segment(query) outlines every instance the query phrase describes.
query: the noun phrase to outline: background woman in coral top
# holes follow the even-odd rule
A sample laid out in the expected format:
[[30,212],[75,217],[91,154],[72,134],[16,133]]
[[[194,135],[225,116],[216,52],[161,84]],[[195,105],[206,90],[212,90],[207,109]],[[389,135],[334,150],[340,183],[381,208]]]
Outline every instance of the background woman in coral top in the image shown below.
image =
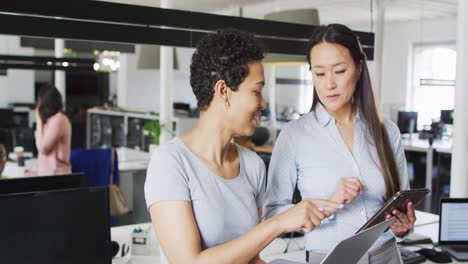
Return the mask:
[[36,128],[35,135],[36,145],[38,152],[38,157],[37,174],[40,175],[66,174],[71,173],[70,158],[71,130],[71,124],[66,115],[62,112],[63,106],[62,98],[60,92],[53,85],[45,85],[40,91],[36,111]]

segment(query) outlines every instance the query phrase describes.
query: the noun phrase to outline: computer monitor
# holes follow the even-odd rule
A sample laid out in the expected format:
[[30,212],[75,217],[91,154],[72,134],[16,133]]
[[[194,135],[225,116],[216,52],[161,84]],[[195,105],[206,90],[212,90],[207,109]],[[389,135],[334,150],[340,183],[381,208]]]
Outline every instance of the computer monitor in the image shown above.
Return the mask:
[[442,198],[440,202],[440,208],[439,231],[439,243],[443,244],[452,243],[456,243],[456,242],[468,244],[468,219],[466,216],[468,213],[468,198]]
[[2,144],[5,146],[6,150],[8,153],[13,152],[14,148],[13,136],[12,129],[10,128],[1,128],[0,126],[0,144]]
[[0,195],[0,207],[2,211],[0,218],[0,263],[18,264],[22,263],[35,264],[47,263],[52,264],[111,264],[111,257],[108,192],[107,187],[97,187],[95,188],[87,188],[4,195]]
[[174,102],[173,105],[174,110],[180,110],[184,111],[189,112],[191,111],[190,104],[188,103],[178,102]]
[[441,110],[440,119],[441,122],[445,124],[453,124],[453,110]]
[[14,114],[13,109],[9,108],[0,108],[0,128],[10,128],[14,126]]
[[398,118],[397,123],[399,130],[400,128],[400,133],[410,133],[410,128],[411,120],[413,120],[414,127],[412,132],[416,132],[417,130],[417,121],[418,113],[416,112],[399,111],[398,114]]
[[18,146],[22,146],[23,147],[25,151],[32,152],[34,156],[37,156],[37,150],[35,142],[34,129],[29,127],[16,127],[11,129],[12,133],[13,145],[14,147]]
[[32,192],[53,190],[68,189],[86,187],[86,173],[74,173],[76,174],[45,176],[27,177],[4,179],[0,179],[0,195],[4,194],[23,193]]

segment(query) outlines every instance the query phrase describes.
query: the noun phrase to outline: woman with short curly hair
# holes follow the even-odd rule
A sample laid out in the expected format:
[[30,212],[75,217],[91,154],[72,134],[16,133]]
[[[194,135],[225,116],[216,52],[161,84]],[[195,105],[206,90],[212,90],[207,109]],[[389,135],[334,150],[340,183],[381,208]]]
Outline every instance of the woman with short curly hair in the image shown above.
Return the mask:
[[253,152],[231,142],[234,135],[252,135],[259,122],[260,111],[266,107],[261,93],[264,85],[264,73],[261,61],[264,56],[262,47],[251,34],[231,29],[219,31],[202,39],[192,57],[190,81],[200,109],[200,118],[195,128],[187,134],[162,145],[154,152],[148,168],[145,186],[145,195],[148,208],[161,248],[161,263],[264,263],[258,256],[259,252],[280,234],[301,229],[311,232],[326,215],[317,207],[328,208],[332,211],[341,208],[340,204],[328,201],[307,199],[299,204],[272,218],[259,224],[265,188],[265,166],[262,160]]

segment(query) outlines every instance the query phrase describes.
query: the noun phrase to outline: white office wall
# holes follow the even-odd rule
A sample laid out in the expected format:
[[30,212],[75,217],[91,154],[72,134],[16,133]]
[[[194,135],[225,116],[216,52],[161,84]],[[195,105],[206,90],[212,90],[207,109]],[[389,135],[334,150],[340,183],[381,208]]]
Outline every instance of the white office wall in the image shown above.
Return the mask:
[[[313,79],[306,63],[301,65],[287,66],[276,66],[276,79],[285,79],[292,82],[301,82],[301,84],[286,84],[276,83],[275,89],[276,99],[276,111],[279,113],[283,112],[287,107],[292,107],[296,112],[303,113],[308,112],[312,103],[313,86],[311,83]],[[265,87],[263,95],[266,101],[268,101],[267,90]],[[266,80],[267,85],[270,80]],[[306,60],[304,55],[304,61]]]
[[[422,43],[426,42],[433,43],[451,41],[455,41],[456,37],[456,18],[450,18],[446,19],[427,20],[404,22],[386,22],[384,32],[382,78],[382,97],[381,104],[384,115],[395,120],[398,109],[405,109],[407,104],[408,82],[411,75],[411,68],[410,64],[411,56],[411,47],[413,43]],[[364,24],[355,24],[349,25],[353,30],[370,31],[370,26],[368,22]],[[370,61],[368,64],[372,80],[374,75],[374,62]]]
[[407,83],[411,75],[409,64],[412,43],[456,41],[456,18],[442,20],[428,20],[406,23],[390,23],[385,26],[384,46],[383,57],[383,104],[392,104],[405,105],[406,103],[408,85]]
[[[137,69],[140,48],[137,44],[135,54],[121,54],[121,61],[125,61],[125,66],[122,67],[117,74],[122,78],[116,78],[121,82],[116,85],[122,89],[126,89],[126,95],[120,92],[118,96],[125,96],[119,99],[120,105],[130,109],[159,112],[159,69]],[[196,107],[196,101],[191,89],[189,81],[189,68],[191,57],[194,49],[184,48],[177,48],[177,56],[179,64],[179,70],[175,70],[175,74],[174,89],[173,93],[174,97],[174,102],[183,102],[190,103],[192,107]]]
[[[9,69],[6,76],[0,76],[0,107],[6,107],[11,102],[34,102],[34,72],[30,70],[25,70]],[[20,47],[20,40],[19,36],[0,35],[0,54],[7,55],[33,55],[33,50],[30,48],[24,48]]]
[[196,107],[197,103],[196,99],[192,91],[192,86],[191,88],[189,77],[190,79],[190,69],[191,59],[193,54],[195,50],[194,48],[176,48],[177,52],[177,56],[179,65],[179,69],[175,71],[174,94],[174,102],[183,102],[190,103],[192,107]]

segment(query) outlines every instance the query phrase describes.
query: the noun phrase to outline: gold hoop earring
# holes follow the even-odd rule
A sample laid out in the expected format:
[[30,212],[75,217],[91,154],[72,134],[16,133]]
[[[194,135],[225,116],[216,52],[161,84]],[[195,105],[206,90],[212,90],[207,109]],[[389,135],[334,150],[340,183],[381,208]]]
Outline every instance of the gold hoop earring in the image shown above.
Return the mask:
[[229,107],[230,106],[229,102],[230,101],[226,99],[225,104],[226,107]]

